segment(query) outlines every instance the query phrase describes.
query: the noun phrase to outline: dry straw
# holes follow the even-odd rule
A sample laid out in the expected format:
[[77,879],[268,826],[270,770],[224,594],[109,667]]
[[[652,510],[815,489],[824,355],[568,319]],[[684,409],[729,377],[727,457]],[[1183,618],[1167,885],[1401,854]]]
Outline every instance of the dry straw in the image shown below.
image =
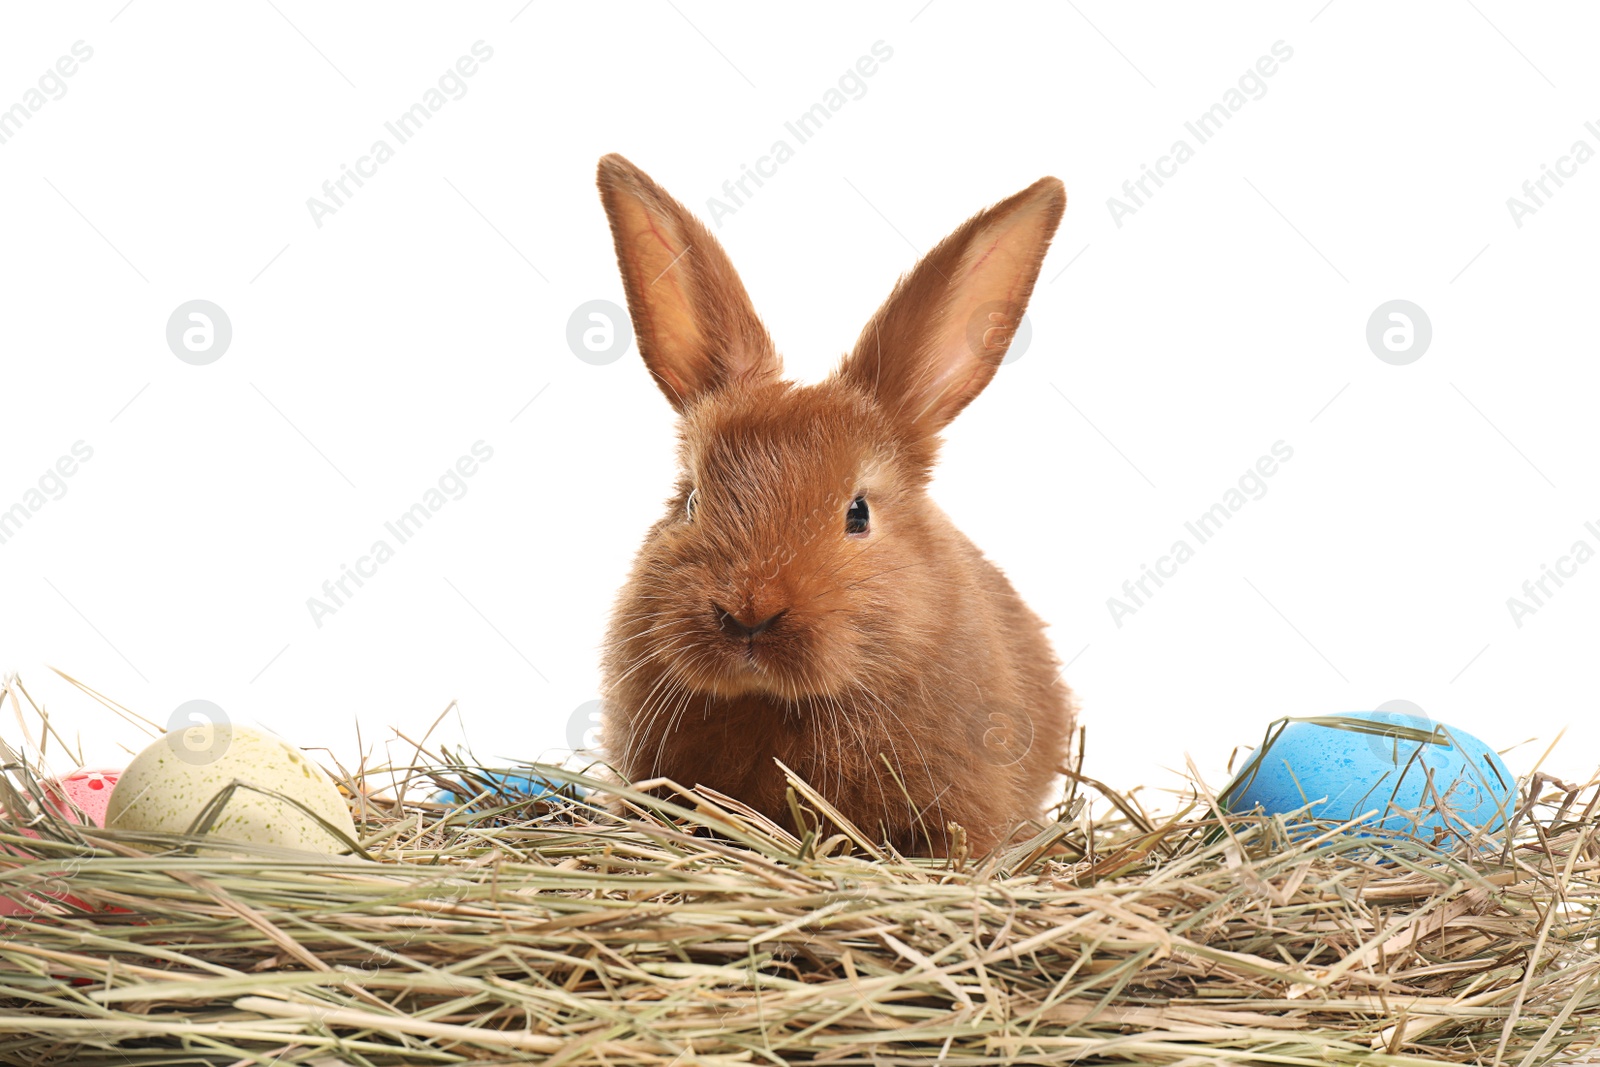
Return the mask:
[[[945,862],[887,856],[792,775],[794,806],[817,831],[797,838],[715,793],[682,791],[665,800],[550,766],[532,771],[623,798],[623,818],[576,798],[532,800],[502,788],[471,760],[416,744],[415,766],[334,770],[357,804],[367,860],[196,854],[191,839],[83,830],[39,804],[41,767],[7,749],[0,841],[16,854],[0,862],[0,894],[31,901],[39,914],[6,918],[0,950],[0,1063],[36,1065],[349,1065],[541,1063],[569,1065],[1048,1063],[1169,1065],[1498,1064],[1525,1067],[1575,1059],[1598,1043],[1597,792],[1536,775],[1524,784],[1509,838],[1429,844],[1329,823],[1308,840],[1271,817],[1225,815],[1199,784],[1179,814],[1156,822],[1132,799],[1080,778],[1057,823],[1003,855]],[[464,778],[482,794],[461,808],[408,799]],[[7,691],[17,716],[32,702],[14,680]],[[89,910],[30,894],[66,890]]]

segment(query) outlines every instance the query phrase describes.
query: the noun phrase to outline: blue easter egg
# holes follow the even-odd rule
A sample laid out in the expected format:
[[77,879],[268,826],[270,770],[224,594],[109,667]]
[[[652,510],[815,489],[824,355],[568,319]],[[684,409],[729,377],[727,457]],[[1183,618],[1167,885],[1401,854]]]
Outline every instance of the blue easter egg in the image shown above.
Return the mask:
[[[485,802],[553,798],[560,794],[583,796],[585,791],[575,786],[550,781],[546,778],[519,773],[477,771],[471,781],[456,783],[454,789],[438,791],[431,799],[436,803],[457,805],[466,803],[481,793],[488,793]],[[479,779],[489,779],[498,789],[498,795],[494,788],[479,783]]]
[[[1324,821],[1347,822],[1372,811],[1364,822],[1432,841],[1450,830],[1466,835],[1479,828],[1493,832],[1503,827],[1515,804],[1515,780],[1494,750],[1470,734],[1419,715],[1388,711],[1359,711],[1312,720],[1289,720],[1246,764],[1221,796],[1225,809],[1243,814],[1259,806],[1268,815],[1283,815],[1313,805],[1303,817]],[[1430,735],[1424,741],[1414,734],[1403,736],[1398,728],[1410,728]]]

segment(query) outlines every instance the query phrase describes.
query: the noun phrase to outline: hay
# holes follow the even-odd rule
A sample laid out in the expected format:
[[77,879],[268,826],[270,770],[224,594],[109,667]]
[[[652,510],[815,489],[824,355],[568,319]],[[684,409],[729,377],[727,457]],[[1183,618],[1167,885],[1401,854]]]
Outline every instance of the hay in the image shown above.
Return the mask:
[[[1313,839],[1292,839],[1282,819],[1224,815],[1199,785],[1178,814],[1155,822],[1127,795],[1069,796],[1058,822],[1003,855],[942,861],[900,859],[837,821],[805,784],[794,780],[793,803],[819,831],[796,838],[718,795],[683,791],[671,803],[552,766],[532,772],[627,798],[625,819],[570,797],[527,800],[487,777],[531,768],[492,768],[418,743],[413,767],[331,769],[354,798],[368,860],[199,856],[182,839],[75,828],[38,804],[40,768],[6,751],[0,843],[19,853],[0,862],[0,894],[67,886],[91,911],[34,896],[40,915],[5,918],[0,951],[0,1062],[35,1065],[275,1064],[368,1065],[543,1062],[569,1065],[1042,1063],[1303,1065],[1455,1063],[1532,1066],[1574,1059],[1597,1044],[1600,793],[1536,777],[1525,784],[1508,841],[1431,844],[1329,824]],[[482,794],[464,808],[415,800],[466,775]]]

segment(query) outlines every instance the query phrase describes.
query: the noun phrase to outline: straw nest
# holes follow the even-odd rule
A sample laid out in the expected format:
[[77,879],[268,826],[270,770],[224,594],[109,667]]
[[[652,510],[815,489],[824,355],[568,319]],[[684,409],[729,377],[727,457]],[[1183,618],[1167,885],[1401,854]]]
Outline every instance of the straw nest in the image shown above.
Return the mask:
[[[797,838],[720,795],[683,789],[667,801],[553,766],[534,771],[624,800],[622,818],[575,797],[533,799],[498,788],[473,761],[417,743],[413,767],[328,768],[351,796],[367,859],[199,855],[189,839],[77,828],[40,804],[40,766],[5,750],[0,892],[37,910],[5,919],[0,949],[0,1063],[36,1065],[275,1064],[351,1065],[540,1063],[580,1065],[851,1064],[1542,1064],[1574,1059],[1597,1045],[1598,793],[1536,775],[1524,784],[1509,836],[1428,843],[1331,824],[1312,838],[1290,833],[1281,819],[1224,813],[1200,784],[1176,814],[1153,819],[1132,799],[1080,777],[1052,824],[1003,854],[933,862],[887,855],[797,779],[792,804],[816,831]],[[463,779],[482,794],[456,808],[414,799]],[[53,900],[65,888],[88,909]],[[12,681],[12,707],[27,694]]]

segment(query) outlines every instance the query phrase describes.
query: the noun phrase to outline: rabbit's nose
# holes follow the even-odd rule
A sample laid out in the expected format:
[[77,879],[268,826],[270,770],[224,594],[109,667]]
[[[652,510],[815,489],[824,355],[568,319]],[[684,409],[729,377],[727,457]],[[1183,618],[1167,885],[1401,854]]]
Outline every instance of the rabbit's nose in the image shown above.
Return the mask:
[[724,631],[734,637],[743,639],[752,638],[767,630],[785,614],[787,609],[781,610],[761,621],[746,621],[713,602],[713,608]]

